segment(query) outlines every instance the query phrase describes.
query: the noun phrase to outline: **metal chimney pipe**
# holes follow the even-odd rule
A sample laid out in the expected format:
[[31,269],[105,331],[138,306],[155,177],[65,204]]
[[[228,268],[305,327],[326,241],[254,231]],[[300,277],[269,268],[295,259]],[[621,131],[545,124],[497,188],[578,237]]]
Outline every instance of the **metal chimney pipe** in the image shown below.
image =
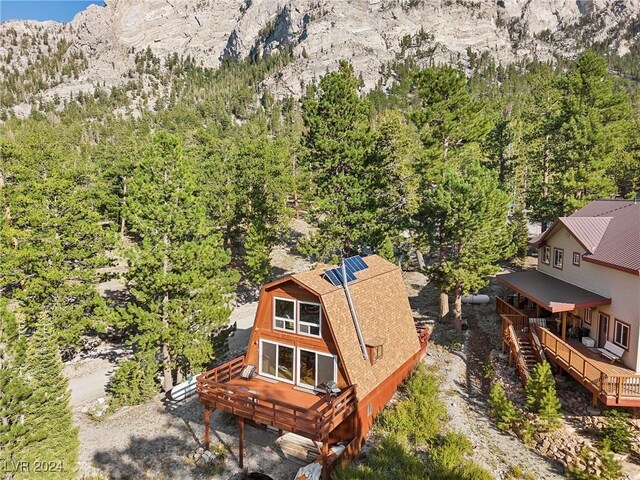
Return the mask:
[[362,352],[363,357],[365,360],[369,360],[365,342],[362,333],[357,316],[356,312],[349,289],[348,284],[344,259],[343,258],[341,267],[342,275],[342,280],[343,286],[354,324]]

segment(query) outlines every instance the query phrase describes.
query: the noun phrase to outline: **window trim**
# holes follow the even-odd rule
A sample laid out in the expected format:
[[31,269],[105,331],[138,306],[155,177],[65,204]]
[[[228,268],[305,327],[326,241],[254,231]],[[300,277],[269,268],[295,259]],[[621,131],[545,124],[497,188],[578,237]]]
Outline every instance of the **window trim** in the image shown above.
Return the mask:
[[[546,245],[542,247],[542,253],[541,262],[547,265],[550,265],[551,251],[551,247]],[[545,259],[545,255],[546,257],[546,262]]]
[[[316,354],[316,366],[317,366],[317,355],[322,355],[326,357],[332,357],[334,366],[334,374],[333,381],[337,383],[338,377],[338,373],[337,356],[332,354],[328,352],[322,352],[314,350],[309,348],[303,347],[297,347],[297,360],[296,365],[297,369],[296,376],[296,385],[303,388],[312,389],[316,388],[317,384],[312,386],[308,384],[301,382],[300,378],[300,374],[301,370],[300,365],[301,354],[300,353],[302,350]],[[314,381],[317,382],[317,376],[318,372],[317,368],[316,369]]]
[[586,307],[588,308],[585,308],[585,315],[584,322],[589,325],[591,326],[592,325],[592,321],[594,309],[590,307]]
[[[297,316],[297,333],[300,335],[315,338],[322,338],[322,321],[323,317],[322,312],[322,304],[318,303],[306,301],[300,301],[300,300],[296,302],[297,304],[296,314]],[[300,304],[314,305],[319,307],[319,323],[318,325],[302,321],[300,313]],[[310,333],[306,333],[302,331],[300,327],[302,325],[313,327],[319,327],[319,332],[317,335]]]
[[[260,375],[271,379],[288,383],[295,384],[296,374],[295,370],[297,365],[296,350],[297,350],[295,346],[282,343],[268,339],[259,338],[259,352],[258,364],[259,362],[258,372]],[[263,365],[262,358],[263,344],[264,342],[276,345],[276,372],[278,371],[279,363],[279,347],[281,346],[293,349],[293,365],[292,380],[287,379],[278,377],[277,374],[273,375],[263,372]]]
[[627,336],[627,343],[631,342],[630,341],[631,335],[631,325],[618,319],[619,318],[614,318],[614,332],[612,340],[613,341],[611,342],[627,351],[629,350],[629,345],[624,345],[616,341],[616,337],[617,329],[618,324],[622,325],[622,326],[627,328],[628,331]]
[[[575,252],[574,250],[572,260],[572,264],[579,267],[581,263],[581,256],[579,252]],[[577,257],[577,263],[576,260],[576,255]]]
[[[294,299],[273,296],[272,317],[272,326],[273,330],[281,331],[294,334],[297,333],[297,301]],[[293,319],[289,319],[281,317],[276,317],[276,304],[277,300],[287,301],[293,303]],[[284,322],[293,322],[293,331],[285,328],[281,328],[276,325],[276,320],[280,320]]]
[[[553,267],[557,269],[561,270],[563,269],[564,261],[564,249],[556,247],[554,247],[553,250]],[[561,252],[562,254],[562,261],[560,265],[561,266],[557,266],[556,261],[556,252]]]

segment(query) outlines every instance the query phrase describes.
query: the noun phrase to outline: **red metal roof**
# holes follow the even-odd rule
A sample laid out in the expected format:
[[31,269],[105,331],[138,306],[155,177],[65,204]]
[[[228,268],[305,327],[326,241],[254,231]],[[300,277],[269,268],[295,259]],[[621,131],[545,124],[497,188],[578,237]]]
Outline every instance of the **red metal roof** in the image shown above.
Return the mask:
[[573,214],[570,218],[579,219],[587,217],[593,219],[610,217],[611,219],[595,251],[584,256],[584,260],[640,275],[640,204],[632,201],[606,200],[599,200],[590,203]]
[[539,246],[561,226],[565,227],[588,252],[582,257],[586,261],[599,264],[631,273],[640,275],[640,203],[624,200],[597,200],[591,202],[568,217],[561,217],[546,231],[532,239],[529,243],[534,246]]

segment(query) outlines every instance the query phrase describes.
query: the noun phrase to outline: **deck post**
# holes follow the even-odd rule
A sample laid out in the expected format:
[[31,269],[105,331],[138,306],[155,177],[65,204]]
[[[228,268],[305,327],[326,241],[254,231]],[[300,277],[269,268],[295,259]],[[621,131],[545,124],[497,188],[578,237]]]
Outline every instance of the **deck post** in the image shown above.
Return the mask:
[[592,405],[595,407],[599,406],[598,405],[598,394],[595,392],[593,392],[592,395]]
[[561,312],[561,339],[564,341],[566,341],[566,312]]
[[242,417],[237,417],[238,426],[239,430],[239,466],[242,470],[243,466],[243,460],[244,438],[244,418]]
[[321,476],[322,480],[329,480],[328,463],[329,450],[328,447],[328,439],[327,440],[323,441],[322,450],[322,471]]
[[205,427],[205,450],[209,450],[210,446],[210,409],[209,405],[205,405],[204,419]]

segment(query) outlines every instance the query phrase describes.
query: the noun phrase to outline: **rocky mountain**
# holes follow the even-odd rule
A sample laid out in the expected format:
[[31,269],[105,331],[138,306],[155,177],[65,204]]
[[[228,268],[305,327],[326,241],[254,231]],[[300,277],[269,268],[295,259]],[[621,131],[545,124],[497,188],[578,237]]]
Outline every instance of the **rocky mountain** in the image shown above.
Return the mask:
[[597,42],[623,56],[640,37],[640,0],[250,0],[106,0],[104,6],[93,5],[77,15],[70,23],[13,21],[0,24],[0,82],[9,89],[12,81],[24,84],[22,90],[15,87],[0,95],[3,107],[14,107],[16,114],[27,113],[36,99],[68,98],[80,92],[91,92],[96,86],[108,88],[126,83],[134,76],[137,54],[150,49],[154,56],[163,59],[170,55],[189,56],[200,66],[216,67],[224,60],[261,56],[287,48],[292,50],[293,61],[264,81],[264,85],[277,95],[300,95],[303,84],[334,68],[340,59],[347,59],[361,75],[366,88],[372,88],[381,77],[384,65],[411,55],[425,63],[451,63],[465,67],[477,56],[487,55],[504,64],[528,58],[548,59],[556,55],[571,56]]

